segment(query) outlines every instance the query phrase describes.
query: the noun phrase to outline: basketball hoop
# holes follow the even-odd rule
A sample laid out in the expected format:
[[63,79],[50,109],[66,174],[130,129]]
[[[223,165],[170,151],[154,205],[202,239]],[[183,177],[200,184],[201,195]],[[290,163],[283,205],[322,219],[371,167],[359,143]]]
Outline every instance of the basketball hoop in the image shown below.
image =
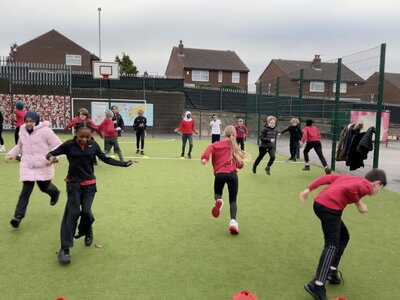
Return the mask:
[[108,73],[101,73],[102,78],[104,79],[108,79],[110,74]]

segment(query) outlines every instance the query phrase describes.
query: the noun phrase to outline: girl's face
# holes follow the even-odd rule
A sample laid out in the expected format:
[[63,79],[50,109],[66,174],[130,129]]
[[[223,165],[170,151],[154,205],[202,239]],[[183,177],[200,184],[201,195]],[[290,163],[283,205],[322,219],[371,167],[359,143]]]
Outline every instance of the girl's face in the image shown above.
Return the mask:
[[272,119],[267,123],[269,127],[274,128],[276,123],[275,119]]
[[25,119],[26,129],[30,130],[34,128],[35,124],[36,125],[34,120],[31,118],[28,117]]
[[79,116],[81,120],[86,120],[87,116],[84,114],[80,113]]
[[90,140],[92,136],[92,132],[91,129],[87,128],[81,128],[75,133],[76,139],[76,141],[81,144],[85,144]]

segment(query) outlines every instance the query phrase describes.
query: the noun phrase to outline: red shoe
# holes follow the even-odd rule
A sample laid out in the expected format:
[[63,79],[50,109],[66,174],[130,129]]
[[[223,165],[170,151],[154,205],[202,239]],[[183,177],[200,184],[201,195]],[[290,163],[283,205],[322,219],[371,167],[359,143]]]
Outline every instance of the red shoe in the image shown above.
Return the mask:
[[219,217],[221,210],[223,206],[223,201],[222,199],[218,199],[215,201],[215,205],[212,209],[212,214],[215,218]]
[[239,229],[238,224],[236,220],[232,219],[230,222],[230,226],[229,229],[232,235],[233,234],[239,234]]

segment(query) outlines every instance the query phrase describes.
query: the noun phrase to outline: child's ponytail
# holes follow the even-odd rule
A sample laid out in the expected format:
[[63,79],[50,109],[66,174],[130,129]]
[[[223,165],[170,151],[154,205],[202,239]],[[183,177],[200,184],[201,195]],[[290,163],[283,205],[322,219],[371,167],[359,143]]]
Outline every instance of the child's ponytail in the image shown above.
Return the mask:
[[234,126],[230,125],[225,128],[225,136],[229,138],[228,139],[230,146],[231,153],[230,158],[231,161],[235,161],[241,164],[245,162],[243,161],[249,160],[251,159],[251,155],[241,150],[239,146],[236,141],[236,130]]

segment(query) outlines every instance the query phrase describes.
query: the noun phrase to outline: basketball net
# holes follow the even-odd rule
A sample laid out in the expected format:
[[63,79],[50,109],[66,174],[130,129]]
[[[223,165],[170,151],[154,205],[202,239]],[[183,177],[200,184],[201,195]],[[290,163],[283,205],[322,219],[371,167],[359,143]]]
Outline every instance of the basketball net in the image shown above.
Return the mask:
[[108,79],[110,74],[106,73],[101,73],[101,75],[103,78],[104,79]]

